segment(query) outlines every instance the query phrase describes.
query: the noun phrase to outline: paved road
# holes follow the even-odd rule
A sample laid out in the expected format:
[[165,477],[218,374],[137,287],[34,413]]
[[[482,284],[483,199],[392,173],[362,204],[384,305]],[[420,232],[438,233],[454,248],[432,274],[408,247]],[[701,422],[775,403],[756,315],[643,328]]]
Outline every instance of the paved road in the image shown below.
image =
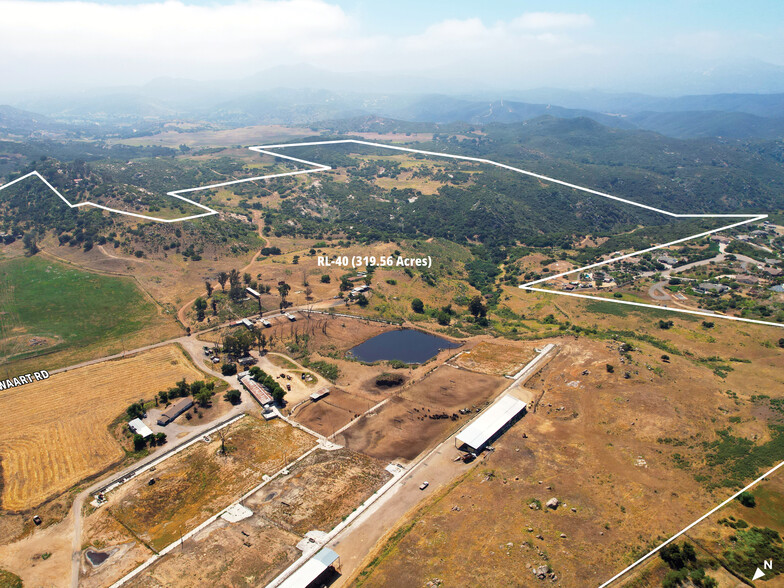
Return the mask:
[[[404,516],[418,506],[424,499],[448,485],[459,476],[471,469],[485,464],[493,453],[485,451],[475,462],[468,464],[454,460],[460,454],[455,447],[455,437],[465,428],[466,424],[423,457],[410,466],[408,472],[376,502],[327,544],[341,556],[341,577],[333,584],[334,588],[348,585],[360,568],[368,554],[394,529]],[[552,358],[558,350],[554,347],[540,354],[523,369],[518,377],[495,398],[509,393],[530,403],[534,401],[534,393],[523,387],[527,380],[544,364]],[[423,481],[430,483],[426,489],[419,490]]]
[[183,336],[153,344],[126,351],[112,355],[86,361],[50,371],[50,375],[68,371],[116,359],[118,359],[174,343],[181,343],[189,337]]
[[663,301],[671,301],[671,296],[664,290],[664,286],[668,283],[664,280],[655,283],[649,287],[648,292],[648,296],[654,300]]
[[[164,446],[157,449],[144,458],[97,481],[77,495],[72,505],[70,515],[74,522],[72,549],[72,560],[71,583],[72,588],[78,588],[82,549],[82,512],[84,503],[93,493],[113,480],[128,474],[144,466],[157,459],[167,452],[171,451],[203,435],[206,431],[216,426],[214,421],[188,428],[188,435],[174,444],[168,443]],[[57,371],[64,371],[110,359],[176,342],[181,343],[195,365],[215,376],[227,382],[230,386],[243,390],[236,381],[236,377],[228,378],[203,365],[200,359],[202,352],[202,343],[191,337],[182,337],[176,339],[138,349],[128,353],[92,361],[66,368]],[[249,395],[243,391],[242,402],[220,417],[222,421],[229,420],[252,409],[255,405]]]
[[[701,260],[666,270],[660,273],[664,280],[658,282],[651,285],[648,290],[648,295],[651,299],[659,301],[671,301],[672,297],[668,294],[664,288],[672,274],[684,272],[694,268],[714,263],[726,261],[725,244],[720,244],[720,253],[712,258]],[[758,265],[763,265],[762,263],[750,257],[743,255],[733,254],[737,260],[741,262],[741,266],[745,272],[749,264]],[[650,277],[660,272],[644,272],[641,277]],[[680,305],[687,309],[691,307]]]

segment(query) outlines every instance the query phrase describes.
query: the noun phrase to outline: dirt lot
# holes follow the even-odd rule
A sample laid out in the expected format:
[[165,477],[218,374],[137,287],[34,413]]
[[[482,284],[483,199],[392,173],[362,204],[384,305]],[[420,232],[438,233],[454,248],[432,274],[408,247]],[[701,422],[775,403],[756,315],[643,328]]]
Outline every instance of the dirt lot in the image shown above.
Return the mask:
[[370,399],[352,394],[335,387],[330,387],[329,395],[315,402],[307,402],[295,410],[291,416],[294,420],[323,435],[330,436],[373,406],[374,402]]
[[280,527],[301,536],[312,530],[329,531],[391,477],[384,469],[384,462],[345,449],[334,451],[317,451],[291,469],[290,475],[277,479],[247,501],[246,506],[263,517]]
[[254,512],[252,516],[232,525],[220,519],[157,563],[128,585],[133,587],[186,586],[209,584],[221,587],[257,586],[266,584],[302,554],[294,547],[309,530],[329,531],[366,499],[388,479],[389,475],[376,460],[343,449],[335,451],[317,451],[292,467],[289,475],[278,478],[245,501],[244,505]]
[[534,347],[541,347],[534,342],[522,342],[501,344],[484,341],[461,354],[453,361],[454,364],[469,370],[495,375],[514,375],[536,356]]
[[[349,448],[386,461],[411,460],[429,447],[435,444],[466,422],[471,417],[456,413],[460,408],[483,405],[508,385],[508,381],[501,378],[474,373],[442,365],[422,380],[405,389],[402,395],[394,397],[376,412],[365,416],[346,431],[336,436],[335,441]],[[433,418],[440,414],[446,418]]]
[[260,517],[255,516],[232,525],[220,519],[185,544],[182,550],[176,550],[126,584],[130,588],[189,588],[195,586],[213,586],[225,588],[264,586],[302,554],[296,548],[299,537],[276,527]]
[[[226,429],[226,455],[220,454],[221,440],[218,434],[213,435],[210,443],[198,443],[159,465],[155,472],[135,479],[109,494],[109,502],[90,515],[85,522],[84,539],[86,543],[102,549],[113,548],[135,541],[152,549],[160,550],[261,482],[263,474],[271,474],[315,444],[313,437],[281,421],[261,421],[249,415]],[[99,568],[101,575],[116,579],[134,567],[138,560],[138,549],[119,553]],[[89,574],[91,569],[86,563],[82,570]],[[147,485],[150,478],[155,478],[154,486]]]
[[494,376],[475,373],[462,370],[449,366],[440,366],[422,380],[405,389],[402,396],[413,403],[422,403],[434,412],[440,411],[450,413],[457,411],[462,408],[480,407],[509,385],[511,381]]
[[3,470],[3,507],[8,510],[27,509],[58,493],[62,492],[84,478],[102,471],[122,458],[124,454],[118,442],[110,435],[107,426],[124,411],[129,404],[141,398],[151,399],[159,390],[169,387],[182,378],[192,381],[205,378],[205,374],[196,369],[177,346],[171,345],[154,349],[128,358],[93,365],[53,375],[49,379],[11,389],[0,395],[0,454]]
[[[541,565],[551,565],[561,586],[598,585],[654,545],[657,539],[682,528],[732,492],[728,488],[708,486],[732,472],[733,462],[718,463],[701,441],[711,443],[720,437],[715,431],[731,425],[735,434],[764,443],[772,439],[758,416],[760,405],[726,395],[728,383],[705,365],[687,356],[661,360],[662,350],[639,343],[629,362],[620,351],[618,343],[566,338],[558,355],[527,384],[543,396],[537,410],[494,442],[496,450],[480,459],[468,477],[429,500],[413,517],[406,518],[376,554],[381,557],[366,568],[359,586],[422,585],[438,577],[447,585],[543,585],[529,570]],[[553,496],[563,502],[555,512],[543,506]],[[758,370],[767,371],[766,361],[754,360]]]

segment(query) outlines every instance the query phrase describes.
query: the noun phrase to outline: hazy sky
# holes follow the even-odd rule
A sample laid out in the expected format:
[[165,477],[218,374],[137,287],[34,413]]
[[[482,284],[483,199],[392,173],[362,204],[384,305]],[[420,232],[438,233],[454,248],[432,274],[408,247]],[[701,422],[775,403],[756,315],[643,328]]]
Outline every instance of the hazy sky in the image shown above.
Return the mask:
[[660,84],[663,94],[678,76],[713,75],[725,65],[742,70],[747,62],[758,61],[784,67],[784,3],[780,0],[759,1],[689,0],[595,0],[591,2],[461,0],[309,0],[209,2],[105,0],[101,2],[70,1],[0,0],[0,69],[3,91],[50,90],[143,83],[160,76],[212,79],[240,78],[274,66],[303,63],[338,72],[375,72],[462,80],[468,92],[484,85],[504,89],[524,89],[540,87],[596,88],[652,91]]

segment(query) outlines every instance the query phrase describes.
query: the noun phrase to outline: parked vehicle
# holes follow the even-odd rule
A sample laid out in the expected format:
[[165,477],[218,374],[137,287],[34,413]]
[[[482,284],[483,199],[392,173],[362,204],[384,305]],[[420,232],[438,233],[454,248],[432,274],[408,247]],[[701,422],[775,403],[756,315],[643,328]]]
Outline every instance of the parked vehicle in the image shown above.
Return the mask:
[[429,485],[429,483],[428,481],[424,481],[420,486],[419,489],[422,490],[426,489]]

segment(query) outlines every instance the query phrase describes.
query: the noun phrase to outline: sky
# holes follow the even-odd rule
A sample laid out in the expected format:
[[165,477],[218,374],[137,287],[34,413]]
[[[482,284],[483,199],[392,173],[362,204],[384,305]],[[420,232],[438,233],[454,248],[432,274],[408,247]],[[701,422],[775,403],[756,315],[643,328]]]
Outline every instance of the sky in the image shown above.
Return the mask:
[[0,0],[0,92],[56,92],[115,86],[141,85],[160,76],[214,81],[241,78],[272,68],[302,64],[334,72],[350,72],[408,80],[399,87],[417,90],[417,79],[464,92],[524,90],[543,87],[678,94],[703,88],[719,91],[772,91],[771,80],[784,79],[784,1],[660,0],[529,1],[517,0],[239,0],[226,2],[169,0],[129,1]]

